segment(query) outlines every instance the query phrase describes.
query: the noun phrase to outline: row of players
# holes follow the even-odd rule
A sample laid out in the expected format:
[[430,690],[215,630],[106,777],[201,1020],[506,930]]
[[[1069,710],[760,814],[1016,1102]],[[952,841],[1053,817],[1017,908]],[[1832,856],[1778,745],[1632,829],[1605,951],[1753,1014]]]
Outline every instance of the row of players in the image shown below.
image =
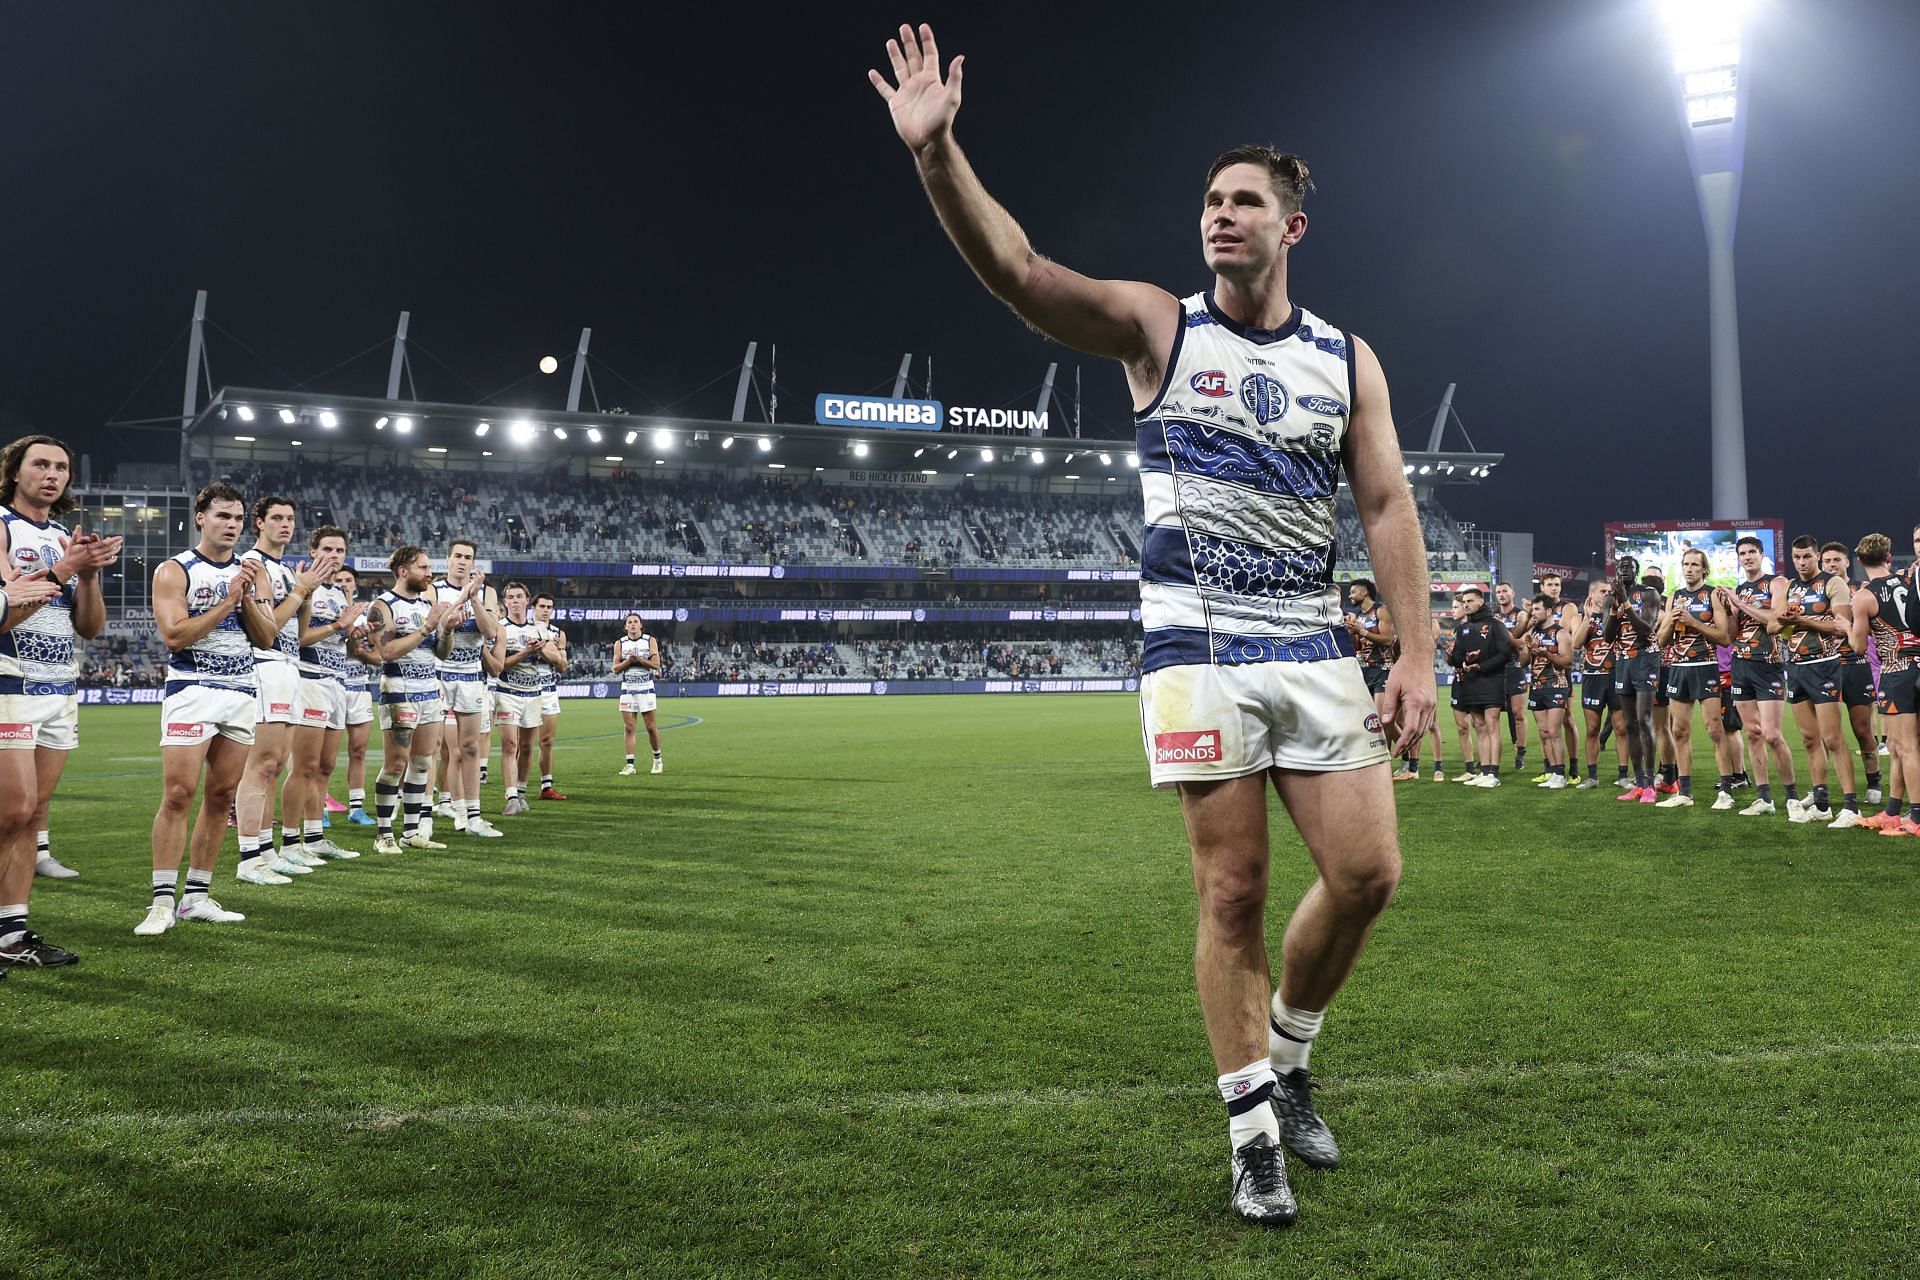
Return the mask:
[[[1792,542],[1793,576],[1766,571],[1762,543],[1750,536],[1736,543],[1743,580],[1731,589],[1709,586],[1705,554],[1693,549],[1682,558],[1683,585],[1669,593],[1658,575],[1641,576],[1633,557],[1620,558],[1615,580],[1591,583],[1584,607],[1563,600],[1558,576],[1543,577],[1540,593],[1522,606],[1503,582],[1491,604],[1473,587],[1453,598],[1454,631],[1444,659],[1454,668],[1453,709],[1469,759],[1461,781],[1481,787],[1499,787],[1499,715],[1506,709],[1514,731],[1516,769],[1524,767],[1526,709],[1532,711],[1547,769],[1535,782],[1546,789],[1597,788],[1598,756],[1609,719],[1621,758],[1619,800],[1670,808],[1692,807],[1692,710],[1699,705],[1719,770],[1713,809],[1734,809],[1734,789],[1752,784],[1757,797],[1738,812],[1758,817],[1776,813],[1770,774],[1783,785],[1790,821],[1920,836],[1920,735],[1916,735],[1916,676],[1920,676],[1920,594],[1914,590],[1915,567],[1894,571],[1891,539],[1876,532],[1853,548],[1803,535]],[[1371,686],[1381,690],[1399,639],[1367,580],[1350,585],[1348,624]],[[1852,754],[1842,736],[1849,724],[1859,750],[1869,806],[1884,798],[1874,711],[1880,712],[1892,771],[1884,811],[1863,816]],[[1808,760],[1812,791],[1802,800],[1782,725],[1782,701],[1791,706]],[[1576,669],[1586,718],[1586,779],[1579,780],[1582,738],[1567,715]],[[1419,777],[1419,758],[1407,756],[1395,778]],[[1436,781],[1445,778],[1437,729],[1433,736]],[[1829,777],[1837,775],[1841,797],[1837,812],[1831,802]],[[1914,551],[1920,558],[1920,526],[1914,527]],[[1856,555],[1865,576],[1850,577]]]
[[[393,587],[361,604],[343,530],[325,525],[307,538],[311,559],[297,569],[285,559],[294,533],[295,503],[273,495],[252,505],[253,548],[234,554],[249,515],[242,493],[214,483],[195,499],[196,545],[156,568],[153,595],[154,619],[170,655],[161,717],[162,801],[153,823],[151,902],[136,934],[160,934],[180,920],[239,921],[208,894],[229,819],[239,828],[240,881],[280,885],[333,859],[359,856],[324,837],[329,784],[343,737],[349,745],[350,820],[379,827],[376,852],[437,848],[427,804],[437,760],[447,784],[442,809],[464,834],[501,836],[480,814],[479,792],[492,731],[500,730],[507,815],[527,812],[526,781],[534,739],[543,737],[543,793],[553,800],[550,736],[567,655],[565,635],[550,625],[552,600],[509,582],[499,598],[473,568],[473,543],[459,539],[449,549],[447,577],[435,581],[425,550],[407,546],[392,555]],[[45,942],[26,925],[33,876],[71,877],[46,848],[47,810],[68,754],[78,745],[78,643],[99,636],[106,619],[98,575],[118,561],[122,541],[68,529],[56,518],[73,508],[71,450],[51,437],[31,436],[0,449],[0,788],[0,968],[72,964],[74,953]],[[634,770],[635,719],[646,722],[657,772],[662,771],[652,685],[661,657],[636,614],[616,647],[629,776]],[[364,766],[377,678],[383,745],[374,819],[364,813]],[[182,895],[177,875],[193,800],[204,791]],[[274,846],[272,821],[278,792],[284,842]],[[396,808],[405,812],[400,836],[392,830]]]

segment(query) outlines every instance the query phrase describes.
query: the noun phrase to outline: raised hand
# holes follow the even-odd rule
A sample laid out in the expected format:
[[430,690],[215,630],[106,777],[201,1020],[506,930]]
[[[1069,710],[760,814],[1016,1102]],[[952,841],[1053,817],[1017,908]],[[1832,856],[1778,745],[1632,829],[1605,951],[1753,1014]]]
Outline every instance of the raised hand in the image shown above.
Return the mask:
[[309,561],[303,570],[296,575],[296,582],[301,591],[309,595],[317,587],[331,582],[341,563],[341,559],[336,553],[326,552]]
[[886,42],[894,83],[877,70],[869,69],[869,80],[888,105],[896,132],[907,146],[917,153],[948,136],[960,105],[964,55],[954,57],[943,82],[940,71],[938,48],[930,25],[922,24],[917,34],[911,26],[901,25],[899,39]]
[[425,618],[425,626],[429,629],[437,629],[447,617],[451,609],[451,602],[438,602],[430,606]]
[[20,575],[4,583],[4,593],[8,606],[8,617],[13,622],[18,622],[61,593],[61,587],[53,581],[49,572],[43,569],[30,574]]
[[336,620],[338,627],[342,630],[349,630],[364,614],[367,608],[366,604],[362,602],[353,602],[340,612]]

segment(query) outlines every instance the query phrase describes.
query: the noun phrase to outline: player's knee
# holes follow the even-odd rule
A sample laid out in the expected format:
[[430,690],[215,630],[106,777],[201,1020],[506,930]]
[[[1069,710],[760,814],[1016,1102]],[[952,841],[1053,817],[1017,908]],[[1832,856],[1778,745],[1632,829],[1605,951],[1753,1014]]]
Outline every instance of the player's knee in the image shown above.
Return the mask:
[[36,797],[29,792],[0,797],[0,830],[10,835],[26,828],[34,819],[36,807]]
[[1383,912],[1396,890],[1401,874],[1401,859],[1396,851],[1363,864],[1346,869],[1340,875],[1324,879],[1328,892],[1334,896],[1345,914],[1371,918]]
[[191,806],[195,790],[191,784],[180,782],[168,782],[163,785],[161,804],[162,811],[174,816],[184,816]]
[[1258,930],[1262,927],[1267,889],[1267,876],[1257,868],[1245,867],[1232,869],[1217,869],[1207,877],[1199,896],[1201,908],[1209,921],[1230,931]]

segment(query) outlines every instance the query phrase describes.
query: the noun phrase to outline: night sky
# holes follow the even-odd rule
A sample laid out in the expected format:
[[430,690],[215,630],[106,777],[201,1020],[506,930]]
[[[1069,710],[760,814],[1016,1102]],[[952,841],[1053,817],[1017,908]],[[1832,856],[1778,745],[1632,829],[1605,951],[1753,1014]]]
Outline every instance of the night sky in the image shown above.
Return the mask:
[[[683,400],[737,361],[747,339],[778,345],[783,419],[810,420],[813,394],[888,384],[903,351],[935,356],[936,395],[949,403],[1029,406],[1048,360],[1083,366],[1087,435],[1126,435],[1129,411],[1120,370],[1035,337],[979,288],[941,235],[866,73],[901,20],[934,22],[945,53],[969,56],[958,135],[987,184],[1048,254],[1088,274],[1140,277],[1182,295],[1207,287],[1196,222],[1207,161],[1240,141],[1270,141],[1308,158],[1320,189],[1291,269],[1293,298],[1372,343],[1389,374],[1404,444],[1423,447],[1431,410],[1449,380],[1474,444],[1509,457],[1490,484],[1442,491],[1454,514],[1488,528],[1535,529],[1541,559],[1585,564],[1605,519],[1705,515],[1709,508],[1705,245],[1649,0],[1501,4],[788,6],[758,24],[724,17],[761,6],[15,5],[0,60],[8,175],[0,427],[49,429],[96,453],[171,455],[165,437],[107,433],[105,420],[176,413],[193,290],[209,289],[215,385],[298,383],[390,336],[397,312],[412,310],[420,396],[466,402],[525,377],[543,353],[563,357],[561,375],[519,382],[504,402],[558,407],[577,330],[591,324],[603,403],[724,417],[732,380]],[[1752,513],[1847,542],[1876,527],[1905,539],[1920,448],[1912,383],[1920,4],[1858,0],[1771,0],[1749,45],[1751,126],[1737,243]],[[382,393],[385,346],[316,384],[342,393]]]

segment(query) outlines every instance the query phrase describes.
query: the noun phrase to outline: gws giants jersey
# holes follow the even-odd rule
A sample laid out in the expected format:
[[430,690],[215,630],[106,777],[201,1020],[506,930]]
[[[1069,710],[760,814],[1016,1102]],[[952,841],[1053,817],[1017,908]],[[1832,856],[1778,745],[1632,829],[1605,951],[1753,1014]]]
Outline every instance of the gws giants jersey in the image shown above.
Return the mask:
[[[0,633],[0,694],[25,694],[33,696],[69,696],[75,693],[78,662],[71,613],[75,588],[71,580],[53,597],[14,628]],[[57,521],[38,522],[20,515],[9,507],[0,507],[0,516],[7,533],[9,566],[13,574],[30,574],[51,569],[63,556],[69,531]]]
[[1145,513],[1141,582],[1145,671],[1175,665],[1322,661],[1353,655],[1331,571],[1335,553],[1335,496],[1356,382],[1350,337],[1300,307],[1278,331],[1248,329],[1220,312],[1206,292],[1184,299],[1161,393],[1135,420]]
[[[631,666],[621,672],[621,692],[625,694],[654,693],[654,673],[649,667]],[[643,634],[638,640],[621,637],[617,643],[617,657],[651,658],[654,652],[654,637]]]
[[[255,651],[240,621],[239,607],[228,613],[211,632],[188,648],[171,653],[168,668],[168,691],[172,691],[178,686],[194,684],[256,692]],[[242,566],[239,558],[213,563],[190,550],[171,557],[187,574],[186,599],[190,616],[199,616],[209,611],[229,594]]]

